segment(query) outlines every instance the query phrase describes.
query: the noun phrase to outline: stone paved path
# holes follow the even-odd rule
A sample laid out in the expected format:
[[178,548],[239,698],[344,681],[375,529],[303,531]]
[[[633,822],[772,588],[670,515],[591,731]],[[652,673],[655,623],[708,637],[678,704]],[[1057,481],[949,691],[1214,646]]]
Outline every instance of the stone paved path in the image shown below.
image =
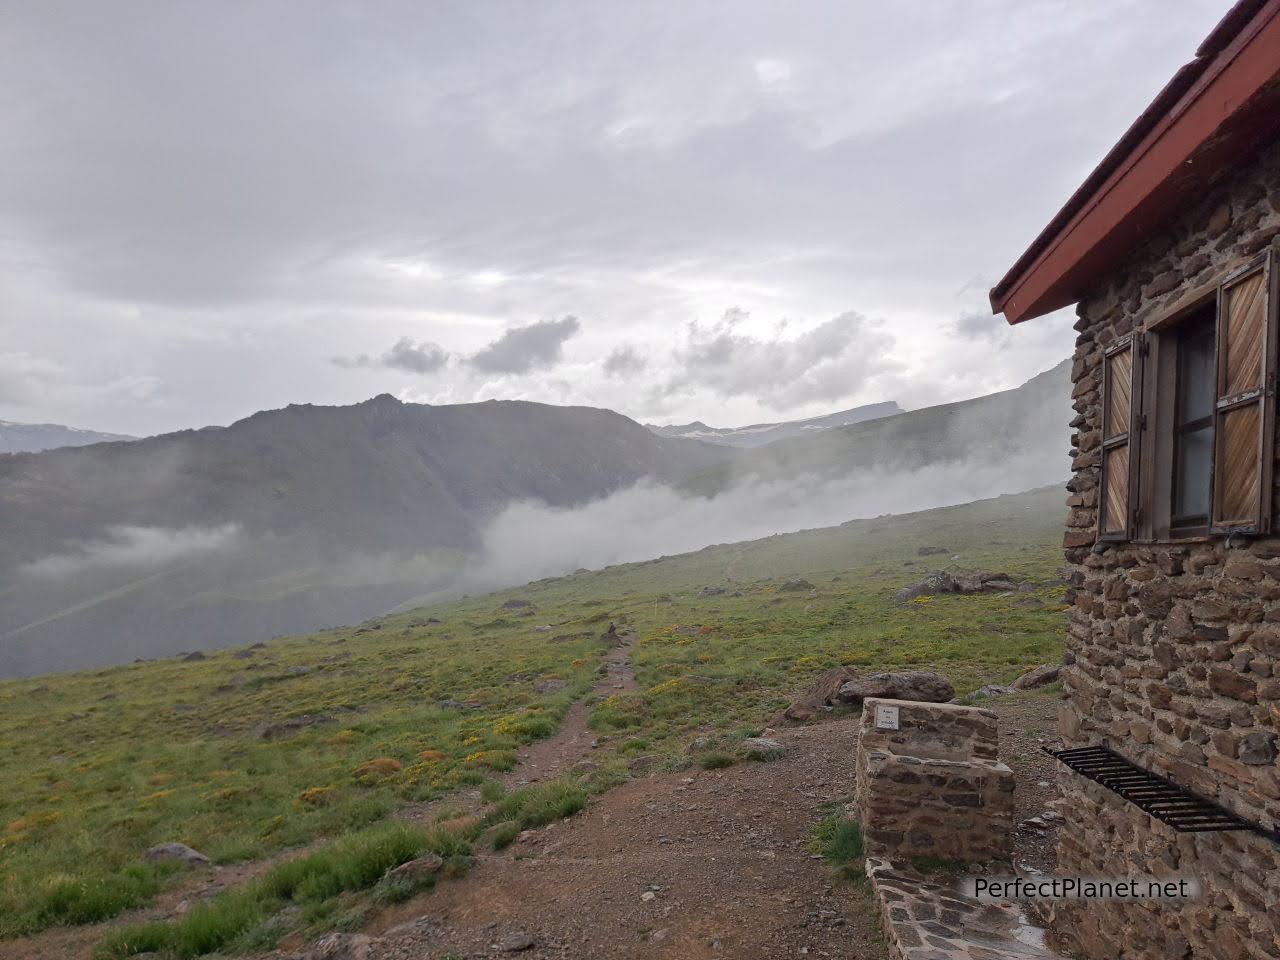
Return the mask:
[[1030,922],[1019,903],[984,903],[962,895],[955,888],[953,881],[931,876],[883,860],[867,859],[867,873],[880,906],[885,928],[900,960],[1063,960],[1045,945],[1044,930]]

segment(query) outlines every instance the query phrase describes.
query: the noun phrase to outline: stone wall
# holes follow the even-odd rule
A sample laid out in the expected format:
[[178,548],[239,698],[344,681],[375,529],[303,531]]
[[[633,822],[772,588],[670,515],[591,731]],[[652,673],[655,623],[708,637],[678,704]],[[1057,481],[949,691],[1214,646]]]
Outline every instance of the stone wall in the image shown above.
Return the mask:
[[[1274,145],[1254,162],[1210,191],[1166,232],[1153,238],[1113,275],[1107,286],[1079,303],[1073,375],[1075,411],[1069,525],[1064,542],[1070,567],[1070,607],[1061,734],[1068,747],[1103,742],[1135,762],[1270,828],[1280,822],[1280,536],[1228,543],[1220,538],[1174,545],[1095,544],[1100,457],[1102,356],[1106,346],[1176,302],[1180,296],[1271,246],[1280,247],[1280,145]],[[1201,877],[1209,889],[1205,900],[1191,907],[1123,904],[1088,905],[1065,930],[1094,958],[1280,958],[1280,850],[1257,836],[1236,833],[1181,836],[1085,780],[1064,772],[1059,871],[1103,876],[1168,871]]]
[[[1008,858],[1013,831],[1013,772],[997,760],[997,721],[993,712],[975,707],[870,698],[864,702],[857,760],[857,816],[861,820],[867,854],[895,858],[930,857],[968,861],[1000,860]],[[874,722],[878,705],[898,708],[898,730],[879,730]]]

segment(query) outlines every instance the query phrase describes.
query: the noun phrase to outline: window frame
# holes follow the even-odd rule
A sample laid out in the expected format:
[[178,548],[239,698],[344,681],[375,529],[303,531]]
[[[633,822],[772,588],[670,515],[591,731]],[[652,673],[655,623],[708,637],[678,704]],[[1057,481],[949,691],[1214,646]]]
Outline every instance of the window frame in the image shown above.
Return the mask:
[[[1103,352],[1099,429],[1100,433],[1095,537],[1098,543],[1128,542],[1154,544],[1203,542],[1229,536],[1256,536],[1270,534],[1274,495],[1272,488],[1276,453],[1277,357],[1280,335],[1280,250],[1269,249],[1220,271],[1215,278],[1188,290],[1170,306],[1138,321],[1132,334],[1118,339]],[[1205,525],[1174,527],[1172,523],[1174,459],[1172,425],[1177,415],[1170,412],[1178,396],[1177,383],[1170,383],[1169,363],[1177,364],[1176,339],[1180,328],[1210,305],[1213,309],[1212,322],[1214,393],[1212,454],[1210,464],[1210,515]],[[1218,432],[1224,414],[1255,401],[1259,403],[1258,523],[1223,526],[1215,523],[1218,512],[1217,472],[1219,460]],[[1264,272],[1262,387],[1227,398],[1218,394],[1222,381],[1220,350],[1222,313],[1226,291],[1260,270]],[[1109,359],[1127,346],[1132,350],[1129,434],[1106,437],[1111,399]],[[1106,532],[1107,450],[1128,443],[1127,523],[1123,529]]]

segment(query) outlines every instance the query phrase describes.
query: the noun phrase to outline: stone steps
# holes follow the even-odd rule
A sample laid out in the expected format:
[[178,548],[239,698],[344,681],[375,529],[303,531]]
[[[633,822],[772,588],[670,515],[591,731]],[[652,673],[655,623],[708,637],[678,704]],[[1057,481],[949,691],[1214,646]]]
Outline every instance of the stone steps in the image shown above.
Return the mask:
[[910,868],[881,859],[867,858],[867,874],[879,903],[885,929],[898,960],[1063,960],[1062,956],[1045,946],[1043,930],[1029,920],[1020,904],[982,902],[959,894],[953,883],[924,875]]

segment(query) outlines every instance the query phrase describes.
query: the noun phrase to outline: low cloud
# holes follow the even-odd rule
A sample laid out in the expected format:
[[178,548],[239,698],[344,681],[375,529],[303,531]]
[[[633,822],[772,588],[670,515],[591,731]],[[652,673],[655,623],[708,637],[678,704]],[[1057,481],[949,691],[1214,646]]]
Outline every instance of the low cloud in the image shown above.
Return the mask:
[[869,379],[890,373],[896,367],[887,356],[895,342],[876,322],[850,310],[795,336],[786,337],[784,328],[768,339],[739,330],[748,315],[737,308],[728,310],[716,324],[706,328],[695,322],[688,325],[686,342],[674,352],[679,371],[671,380],[669,389],[710,391],[723,397],[751,397],[767,408],[783,411],[811,402],[839,400],[859,391]]
[[354,357],[333,357],[332,362],[336,365],[347,368],[363,368],[382,367],[401,370],[417,374],[430,374],[442,369],[448,361],[449,353],[437,344],[425,341],[416,342],[407,337],[402,337],[388,350],[376,358],[364,353]]
[[72,576],[99,569],[121,567],[139,568],[154,567],[181,561],[196,556],[209,554],[235,546],[240,536],[240,527],[234,523],[219,526],[174,528],[119,525],[108,528],[102,537],[85,541],[66,551],[46,556],[20,567],[19,572],[36,578],[49,579]]
[[509,505],[485,528],[483,556],[464,585],[471,590],[494,589],[544,577],[697,550],[710,544],[739,542],[791,531],[836,525],[850,520],[958,504],[1061,482],[1069,469],[1063,460],[1038,451],[1012,456],[998,463],[987,460],[950,461],[911,471],[870,470],[834,479],[806,476],[784,481],[746,481],[713,498],[694,497],[672,488],[645,482],[575,509],[558,509],[534,501]]
[[497,339],[470,357],[468,362],[481,372],[497,374],[519,374],[555,365],[561,358],[564,343],[579,332],[581,325],[577,318],[570,315],[558,320],[544,320],[526,326],[509,328]]

